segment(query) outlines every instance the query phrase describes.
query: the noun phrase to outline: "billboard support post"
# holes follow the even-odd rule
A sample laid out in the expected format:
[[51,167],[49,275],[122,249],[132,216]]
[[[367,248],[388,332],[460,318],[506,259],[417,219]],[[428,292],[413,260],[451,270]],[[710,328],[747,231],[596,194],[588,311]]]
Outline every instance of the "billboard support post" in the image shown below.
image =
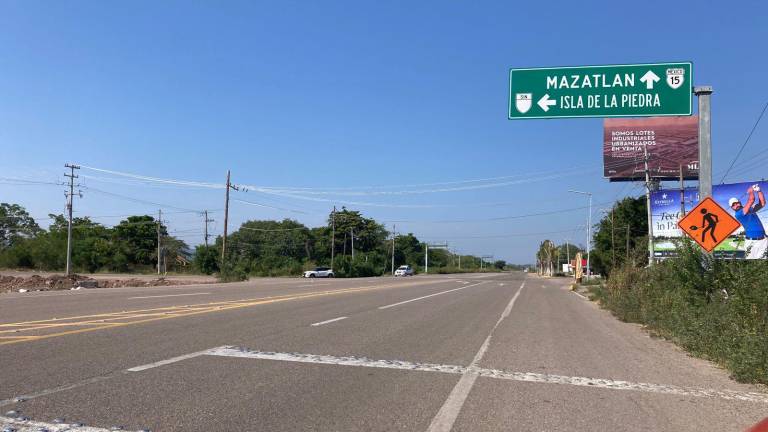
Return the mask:
[[699,86],[694,88],[694,93],[698,99],[699,121],[699,200],[712,196],[712,158],[711,135],[711,106],[710,99],[714,89],[710,86]]

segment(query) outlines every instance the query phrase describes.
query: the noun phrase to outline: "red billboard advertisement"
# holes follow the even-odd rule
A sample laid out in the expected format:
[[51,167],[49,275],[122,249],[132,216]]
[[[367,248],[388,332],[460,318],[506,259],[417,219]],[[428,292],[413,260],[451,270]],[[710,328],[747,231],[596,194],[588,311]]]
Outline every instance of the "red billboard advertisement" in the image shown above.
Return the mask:
[[648,152],[648,167],[651,178],[663,180],[672,180],[679,179],[681,166],[685,180],[698,180],[698,116],[683,116],[681,117],[655,117],[638,119],[608,118],[604,120],[604,145],[603,149],[604,167],[604,176],[612,181],[635,181],[645,179],[644,150],[647,145]]

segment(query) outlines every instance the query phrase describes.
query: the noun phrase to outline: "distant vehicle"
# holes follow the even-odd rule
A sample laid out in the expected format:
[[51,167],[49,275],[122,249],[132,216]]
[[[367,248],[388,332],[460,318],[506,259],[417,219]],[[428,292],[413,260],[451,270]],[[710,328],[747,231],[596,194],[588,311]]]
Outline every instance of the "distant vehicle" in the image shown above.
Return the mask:
[[394,275],[397,276],[413,276],[414,274],[414,270],[408,265],[404,265],[402,266],[401,266],[396,270]]
[[313,270],[306,271],[302,274],[304,278],[320,278],[322,277],[331,278],[335,277],[333,269],[326,267],[317,267]]

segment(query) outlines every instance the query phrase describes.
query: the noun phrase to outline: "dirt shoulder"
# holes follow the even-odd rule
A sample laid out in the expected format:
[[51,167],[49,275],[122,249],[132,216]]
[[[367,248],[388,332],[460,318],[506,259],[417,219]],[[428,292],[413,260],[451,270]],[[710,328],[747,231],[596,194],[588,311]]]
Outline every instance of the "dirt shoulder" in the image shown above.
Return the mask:
[[161,277],[150,275],[102,274],[73,275],[67,276],[60,274],[41,272],[19,271],[1,271],[0,276],[0,293],[11,292],[66,290],[84,288],[105,288],[185,285],[212,283],[216,282],[215,278],[209,276],[185,275],[176,275]]

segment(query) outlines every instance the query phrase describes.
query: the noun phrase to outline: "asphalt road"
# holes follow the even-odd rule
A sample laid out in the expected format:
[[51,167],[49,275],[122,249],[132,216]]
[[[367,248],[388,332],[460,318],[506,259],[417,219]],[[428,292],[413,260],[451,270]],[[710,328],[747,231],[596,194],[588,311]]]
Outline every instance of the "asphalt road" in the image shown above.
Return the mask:
[[565,280],[528,277],[521,273],[474,275],[424,276],[402,279],[380,278],[346,280],[260,279],[246,283],[9,294],[0,297],[0,424],[21,431],[100,431],[119,426],[127,430],[184,431],[740,431],[768,416],[768,395],[760,388],[736,383],[723,371],[704,361],[690,357],[670,343],[650,338],[639,326],[619,322],[592,303],[569,291]]

